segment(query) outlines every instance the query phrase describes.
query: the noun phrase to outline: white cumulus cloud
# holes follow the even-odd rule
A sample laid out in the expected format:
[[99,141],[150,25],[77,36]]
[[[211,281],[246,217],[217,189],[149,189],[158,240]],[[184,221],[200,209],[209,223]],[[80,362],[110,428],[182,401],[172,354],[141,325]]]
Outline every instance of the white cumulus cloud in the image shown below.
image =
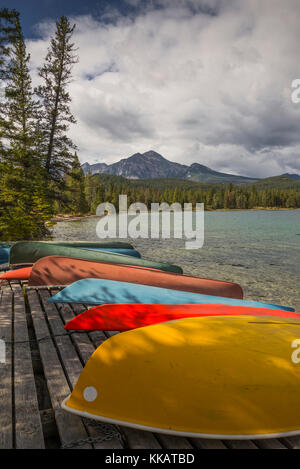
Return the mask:
[[[137,152],[156,150],[168,159],[187,164],[198,162],[219,170],[251,176],[265,176],[300,171],[300,106],[291,102],[291,82],[300,77],[298,45],[300,37],[300,2],[296,0],[243,0],[153,0],[147,3],[140,0],[125,0],[137,13],[126,17],[115,11],[105,12],[106,20],[85,15],[71,19],[77,24],[74,37],[80,59],[74,70],[74,79],[70,86],[73,112],[78,122],[69,132],[78,147],[81,161],[110,163]],[[34,83],[39,81],[35,70],[42,63],[54,24],[44,23],[39,25],[40,39],[28,41],[34,71]]]

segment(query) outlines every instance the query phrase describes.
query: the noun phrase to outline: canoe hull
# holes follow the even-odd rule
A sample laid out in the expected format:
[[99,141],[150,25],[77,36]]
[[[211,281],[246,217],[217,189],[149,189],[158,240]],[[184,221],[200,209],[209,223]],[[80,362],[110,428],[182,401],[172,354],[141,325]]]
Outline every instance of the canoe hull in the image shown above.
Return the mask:
[[93,251],[86,249],[55,245],[53,244],[37,242],[18,242],[11,247],[10,254],[10,264],[33,263],[44,257],[54,255],[93,261],[104,262],[112,264],[131,265],[135,265],[143,267],[148,267],[178,273],[182,273],[182,269],[179,267],[174,265],[142,259],[115,253]]
[[98,306],[102,304],[130,304],[134,303],[145,304],[216,304],[254,307],[292,311],[295,311],[291,307],[260,302],[243,300],[203,294],[174,290],[146,285],[136,284],[103,279],[96,279],[88,278],[76,282],[68,286],[52,297],[47,301],[57,303],[74,303],[92,305]]
[[102,241],[95,242],[93,241],[78,241],[74,242],[60,241],[54,241],[46,244],[65,246],[67,247],[88,248],[119,249],[134,249],[132,245],[129,243],[124,242]]
[[3,280],[8,280],[6,281],[15,280],[28,280],[29,277],[32,269],[31,267],[27,267],[18,269],[14,270],[11,270],[0,275],[0,281]]
[[9,262],[9,258],[10,248],[6,247],[2,247],[1,249],[0,247],[0,264],[5,264]]
[[272,317],[240,316],[236,318],[220,316],[184,319],[137,329],[113,336],[102,344],[94,353],[86,365],[71,395],[63,404],[64,409],[78,415],[140,429],[184,436],[225,439],[249,439],[281,437],[300,433],[300,366],[291,361],[291,344],[299,335],[300,320]]
[[[134,257],[138,258],[142,258],[140,254],[137,250],[133,249],[113,248],[96,247],[82,246],[82,248],[93,251],[108,252],[116,253]],[[0,265],[5,264],[9,262],[10,252],[10,248],[0,248]],[[15,264],[16,266],[25,265],[25,264],[21,263],[23,264]],[[31,263],[29,263],[29,265],[34,265]]]
[[183,319],[193,317],[220,316],[238,316],[242,315],[251,316],[268,316],[300,319],[300,314],[291,312],[259,308],[254,308],[224,305],[219,304],[164,305],[117,304],[119,305],[103,305],[92,308],[80,314],[74,318],[65,325],[65,330],[83,330],[96,331],[100,330],[113,331],[124,331],[179,319]]
[[110,252],[114,253],[121,254],[138,258],[141,258],[141,256],[139,252],[137,250],[133,249],[125,249],[117,248],[119,249],[113,248],[102,248],[104,247],[99,248],[95,248],[85,247],[84,249],[101,252]]
[[[100,242],[83,242],[53,242],[48,244],[70,247],[73,247],[91,249],[100,249],[109,250],[113,252],[118,252],[122,254],[135,256],[136,257],[141,257],[133,253],[129,253],[130,250],[134,250],[133,246],[129,243],[104,241]],[[12,242],[10,243],[0,243],[0,264],[9,263],[10,252],[10,248],[16,243]],[[30,244],[30,241],[26,242]]]
[[69,258],[52,256],[41,259],[34,264],[29,280],[29,286],[54,285],[68,285],[78,280],[86,278],[98,278],[136,283],[199,293],[222,296],[232,298],[243,299],[243,292],[241,287],[234,283],[174,274],[151,269],[142,268],[138,269],[133,266],[127,266],[107,264],[98,262],[92,262]]

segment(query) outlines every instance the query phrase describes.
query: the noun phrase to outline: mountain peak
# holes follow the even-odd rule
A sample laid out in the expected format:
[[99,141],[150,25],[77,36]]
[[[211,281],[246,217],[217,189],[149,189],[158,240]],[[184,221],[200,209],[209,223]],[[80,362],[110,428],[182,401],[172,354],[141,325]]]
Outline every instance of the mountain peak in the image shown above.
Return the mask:
[[151,151],[148,151],[142,154],[143,157],[156,159],[157,160],[162,160],[169,161],[167,160],[163,157],[163,156],[158,153],[154,151],[150,150]]
[[285,173],[281,176],[285,176],[290,178],[291,179],[298,181],[300,181],[300,175],[295,173]]
[[207,170],[214,171],[212,170],[206,166],[199,163],[194,163],[190,165],[189,169],[191,170],[195,170],[199,169],[203,170]]
[[118,162],[108,165],[101,163],[94,165],[89,165],[85,164],[81,166],[85,174],[89,171],[93,174],[101,173],[112,174],[129,178],[139,179],[162,178],[180,178],[189,179],[196,182],[219,182],[223,183],[232,182],[239,183],[256,181],[258,179],[246,178],[246,177],[217,172],[199,163],[194,163],[189,166],[175,162],[171,162],[155,151],[151,150],[142,154],[136,153],[129,157],[122,159]]

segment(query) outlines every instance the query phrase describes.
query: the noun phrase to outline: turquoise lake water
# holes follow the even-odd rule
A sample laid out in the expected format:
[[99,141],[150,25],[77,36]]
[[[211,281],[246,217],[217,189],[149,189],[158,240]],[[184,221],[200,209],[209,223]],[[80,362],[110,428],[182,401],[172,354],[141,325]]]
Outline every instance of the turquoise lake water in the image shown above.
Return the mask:
[[[296,307],[300,311],[300,297],[299,293],[300,275],[300,210],[250,211],[223,211],[205,212],[205,240],[202,249],[192,250],[185,249],[183,240],[175,239],[160,240],[144,239],[128,240],[139,250],[143,257],[169,262],[180,265],[186,274],[238,282],[242,285],[246,298],[264,301],[279,302]],[[54,228],[53,234],[55,239],[82,240],[96,240],[96,225],[99,218],[89,218],[78,221],[59,222]]]

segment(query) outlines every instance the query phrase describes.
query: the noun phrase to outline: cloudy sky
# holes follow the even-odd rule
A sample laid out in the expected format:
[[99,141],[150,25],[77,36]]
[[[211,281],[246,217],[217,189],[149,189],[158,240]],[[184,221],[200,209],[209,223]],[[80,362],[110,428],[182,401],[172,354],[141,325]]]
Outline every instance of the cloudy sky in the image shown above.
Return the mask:
[[99,1],[59,0],[10,0],[8,7],[20,10],[32,62],[34,80],[37,84],[36,68],[42,63],[56,17],[66,13],[77,26],[74,38],[80,59],[74,70],[74,80],[70,86],[73,112],[78,122],[69,132],[77,145],[81,162],[115,162],[136,152],[154,150],[171,160],[187,164],[198,162],[217,170],[246,175],[263,177],[290,172],[300,173],[300,104],[291,102],[292,80],[300,77],[300,0],[105,0]]

